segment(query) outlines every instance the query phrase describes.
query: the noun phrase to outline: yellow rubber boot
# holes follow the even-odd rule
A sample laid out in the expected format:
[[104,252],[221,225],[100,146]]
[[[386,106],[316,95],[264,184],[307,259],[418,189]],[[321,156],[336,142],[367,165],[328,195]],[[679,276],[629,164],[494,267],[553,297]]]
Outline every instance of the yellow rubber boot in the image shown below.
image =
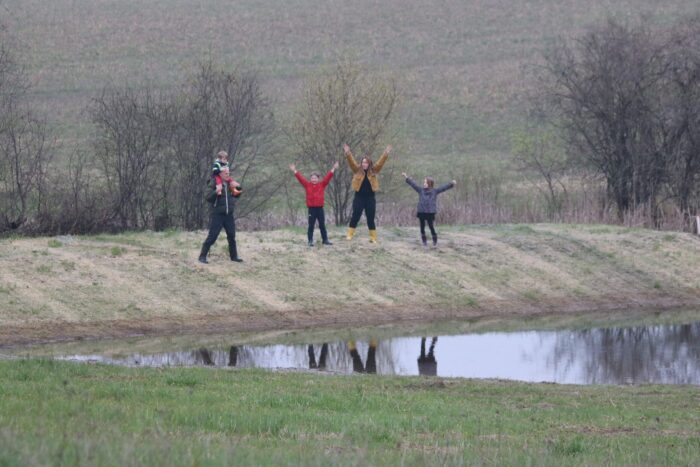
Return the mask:
[[375,230],[369,230],[370,243],[377,243],[377,231]]
[[356,228],[349,227],[347,232],[346,239],[351,241],[355,233]]

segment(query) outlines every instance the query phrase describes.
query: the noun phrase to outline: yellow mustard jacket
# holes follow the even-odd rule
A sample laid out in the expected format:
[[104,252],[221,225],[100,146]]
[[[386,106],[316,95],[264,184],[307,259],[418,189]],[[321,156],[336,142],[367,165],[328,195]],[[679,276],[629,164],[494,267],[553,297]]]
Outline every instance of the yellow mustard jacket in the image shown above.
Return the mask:
[[[351,152],[346,155],[347,162],[350,168],[353,172],[353,177],[351,183],[352,188],[355,192],[359,191],[365,176],[365,172],[355,159]],[[388,153],[384,152],[376,163],[374,163],[372,168],[367,171],[367,175],[373,192],[379,191],[379,181],[377,175],[380,172],[388,158]]]

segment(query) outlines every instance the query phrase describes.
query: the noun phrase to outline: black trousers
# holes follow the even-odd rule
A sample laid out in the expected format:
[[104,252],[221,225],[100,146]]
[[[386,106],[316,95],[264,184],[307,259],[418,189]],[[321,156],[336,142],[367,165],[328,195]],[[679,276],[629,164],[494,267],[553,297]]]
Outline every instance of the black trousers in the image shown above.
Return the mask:
[[434,220],[431,218],[421,218],[423,217],[419,218],[421,235],[424,237],[426,236],[425,227],[426,223],[427,223],[433,237],[437,236],[434,226]]
[[313,241],[313,232],[317,220],[321,234],[323,242],[327,242],[328,238],[325,223],[325,216],[323,207],[308,207],[308,229],[307,233],[308,241],[311,242]]
[[230,258],[233,259],[238,257],[235,237],[235,221],[232,213],[224,214],[212,213],[211,215],[208,235],[204,242],[202,247],[201,256],[206,257],[211,247],[216,241],[222,228],[225,230],[227,236]]
[[425,228],[425,224],[427,223],[430,229],[433,240],[436,240],[437,236],[434,226],[435,213],[428,213],[418,212],[417,216],[420,222],[420,226],[421,238],[425,241],[426,237]]
[[349,227],[356,228],[359,221],[364,210],[369,230],[375,230],[376,228],[375,222],[376,206],[376,200],[374,196],[358,196],[356,193],[353,200],[353,209]]

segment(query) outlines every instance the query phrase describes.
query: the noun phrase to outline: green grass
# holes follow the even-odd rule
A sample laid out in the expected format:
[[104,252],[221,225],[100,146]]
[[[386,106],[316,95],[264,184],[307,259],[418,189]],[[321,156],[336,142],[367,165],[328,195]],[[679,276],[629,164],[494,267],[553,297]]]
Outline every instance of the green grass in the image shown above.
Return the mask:
[[50,248],[58,248],[62,246],[63,244],[59,240],[53,239],[49,239],[47,243]]
[[105,465],[186,465],[257,464],[342,465],[395,464],[586,465],[596,464],[653,465],[693,465],[699,462],[700,389],[696,387],[589,387],[408,377],[335,376],[300,373],[279,373],[255,370],[166,369],[137,369],[37,360],[0,362],[0,464]]

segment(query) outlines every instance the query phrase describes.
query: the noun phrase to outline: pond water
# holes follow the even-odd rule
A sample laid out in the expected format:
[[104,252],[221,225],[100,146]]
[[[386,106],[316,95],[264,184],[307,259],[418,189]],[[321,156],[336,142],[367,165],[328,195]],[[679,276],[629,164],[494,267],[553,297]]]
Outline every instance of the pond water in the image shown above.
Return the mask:
[[700,384],[700,321],[687,324],[673,324],[572,330],[476,333],[457,335],[435,335],[374,338],[370,329],[364,339],[319,341],[302,344],[240,345],[235,342],[204,347],[193,345],[183,350],[158,353],[123,353],[119,355],[93,354],[59,354],[54,357],[76,361],[91,361],[130,366],[195,366],[290,369],[346,373],[361,373],[387,375],[418,375],[473,378],[494,378],[533,382],[547,382],[581,384]]

